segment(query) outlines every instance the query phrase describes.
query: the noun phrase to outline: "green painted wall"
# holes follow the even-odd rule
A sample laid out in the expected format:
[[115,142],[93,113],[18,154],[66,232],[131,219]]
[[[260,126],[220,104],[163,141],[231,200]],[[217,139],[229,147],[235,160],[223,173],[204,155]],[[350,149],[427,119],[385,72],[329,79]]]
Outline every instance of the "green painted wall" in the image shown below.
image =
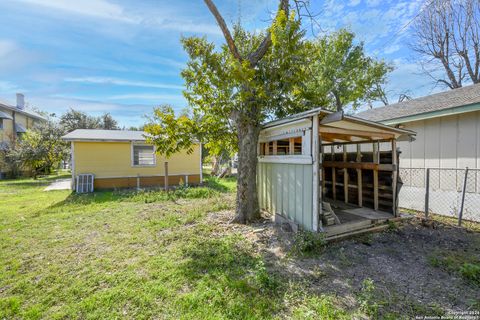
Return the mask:
[[277,213],[294,221],[305,229],[312,231],[312,165],[298,164],[264,163],[258,163],[258,170],[257,181],[258,187],[260,208],[271,213]]

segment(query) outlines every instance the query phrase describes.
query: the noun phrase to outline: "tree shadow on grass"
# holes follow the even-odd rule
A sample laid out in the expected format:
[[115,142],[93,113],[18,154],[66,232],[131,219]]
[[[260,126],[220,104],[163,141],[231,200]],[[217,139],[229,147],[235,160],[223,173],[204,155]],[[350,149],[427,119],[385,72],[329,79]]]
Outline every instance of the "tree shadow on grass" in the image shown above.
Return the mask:
[[236,177],[221,178],[218,178],[214,177],[209,175],[204,178],[204,186],[206,187],[222,193],[226,193],[231,192],[233,188],[228,186],[228,184],[235,184],[237,180]]
[[181,249],[183,260],[178,266],[178,270],[189,284],[190,290],[187,294],[181,296],[180,311],[184,315],[189,314],[194,317],[202,317],[212,314],[225,318],[249,319],[254,318],[272,318],[279,310],[286,291],[277,275],[267,271],[263,257],[253,254],[252,250],[241,237],[229,236],[219,238],[203,237],[196,236],[183,243]]

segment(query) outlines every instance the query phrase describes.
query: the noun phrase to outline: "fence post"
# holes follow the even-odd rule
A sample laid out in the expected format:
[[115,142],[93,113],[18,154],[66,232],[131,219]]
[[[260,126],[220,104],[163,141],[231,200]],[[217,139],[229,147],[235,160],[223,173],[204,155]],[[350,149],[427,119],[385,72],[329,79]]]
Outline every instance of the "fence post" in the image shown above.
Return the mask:
[[164,165],[165,165],[164,180],[164,185],[165,191],[168,191],[168,162],[165,162]]
[[430,175],[430,168],[427,168],[426,171],[426,178],[425,185],[426,189],[425,196],[425,219],[428,219],[429,211],[429,193]]
[[464,177],[462,189],[461,200],[460,206],[458,214],[458,226],[461,226],[462,222],[463,213],[465,196],[467,183],[467,177],[469,169],[466,166]]

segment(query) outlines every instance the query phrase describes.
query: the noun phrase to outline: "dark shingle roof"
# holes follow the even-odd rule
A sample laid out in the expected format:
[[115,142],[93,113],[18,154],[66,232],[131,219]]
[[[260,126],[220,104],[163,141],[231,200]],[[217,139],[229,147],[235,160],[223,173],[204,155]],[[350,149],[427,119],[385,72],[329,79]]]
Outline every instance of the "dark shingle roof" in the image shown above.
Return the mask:
[[145,132],[141,131],[114,130],[89,129],[78,129],[69,133],[61,138],[67,141],[145,141]]
[[26,109],[20,109],[14,106],[10,105],[6,103],[0,102],[0,111],[2,108],[5,109],[13,111],[41,120],[45,120],[47,119],[43,116],[33,111]]
[[389,120],[420,114],[452,108],[479,103],[480,103],[480,83],[427,96],[398,103],[372,109],[358,113],[356,116],[365,119],[373,121],[382,121]]

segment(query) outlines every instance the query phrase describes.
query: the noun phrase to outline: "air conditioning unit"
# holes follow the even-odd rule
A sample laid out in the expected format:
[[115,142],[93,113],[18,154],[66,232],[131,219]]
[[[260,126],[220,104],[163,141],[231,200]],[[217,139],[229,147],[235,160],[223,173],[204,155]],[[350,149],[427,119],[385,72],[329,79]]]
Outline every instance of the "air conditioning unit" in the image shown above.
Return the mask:
[[80,174],[76,176],[76,187],[75,189],[77,193],[84,193],[93,192],[94,190],[94,174]]

